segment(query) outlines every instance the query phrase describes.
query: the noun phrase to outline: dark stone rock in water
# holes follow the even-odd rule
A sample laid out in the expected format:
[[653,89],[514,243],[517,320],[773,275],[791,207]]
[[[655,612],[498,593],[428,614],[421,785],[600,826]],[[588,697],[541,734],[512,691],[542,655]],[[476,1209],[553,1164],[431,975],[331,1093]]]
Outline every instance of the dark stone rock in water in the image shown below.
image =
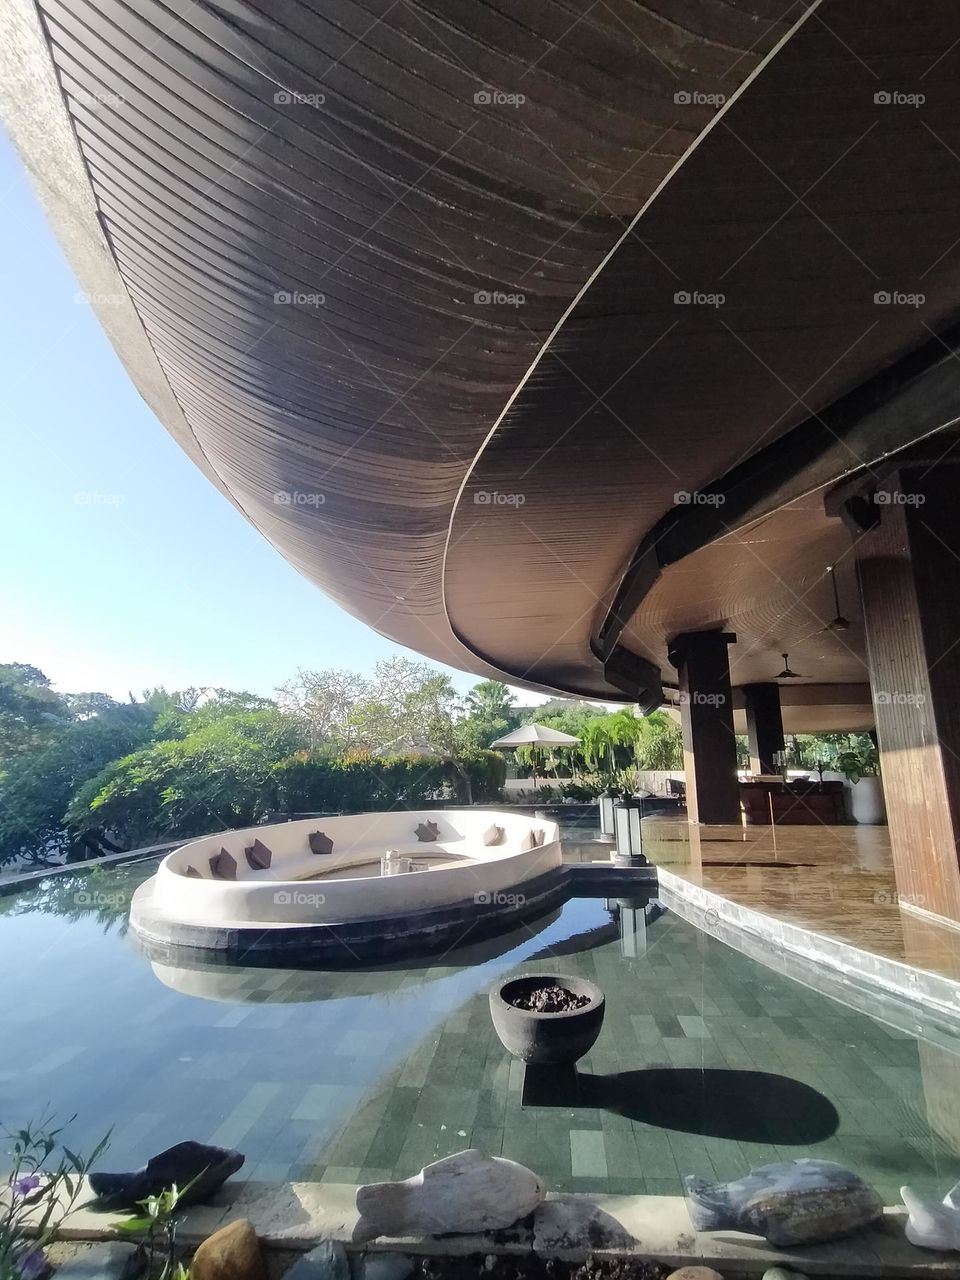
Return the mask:
[[298,1259],[286,1273],[284,1280],[351,1280],[349,1263],[343,1243],[328,1239]]
[[369,1253],[358,1260],[353,1269],[354,1280],[407,1280],[414,1269],[413,1259],[405,1255],[391,1252]]
[[57,1267],[56,1276],[59,1280],[131,1280],[140,1275],[145,1266],[146,1258],[144,1251],[136,1244],[122,1242],[94,1243]]
[[591,1002],[586,995],[576,995],[561,986],[555,985],[536,989],[527,994],[518,996],[511,1002],[516,1008],[537,1013],[548,1013],[567,1012],[584,1007]]
[[725,1183],[710,1182],[692,1175],[685,1177],[688,1212],[697,1231],[733,1229],[759,1235],[780,1247],[824,1242],[848,1235],[880,1218],[883,1206],[880,1196],[855,1173],[834,1162],[812,1159],[800,1159],[758,1167],[741,1179]]
[[215,1193],[223,1183],[244,1164],[244,1156],[240,1152],[186,1140],[155,1156],[141,1170],[125,1173],[91,1173],[89,1182],[98,1200],[104,1207],[134,1209],[141,1200],[168,1189],[175,1184],[181,1189],[192,1183],[179,1202],[183,1205],[202,1203]]

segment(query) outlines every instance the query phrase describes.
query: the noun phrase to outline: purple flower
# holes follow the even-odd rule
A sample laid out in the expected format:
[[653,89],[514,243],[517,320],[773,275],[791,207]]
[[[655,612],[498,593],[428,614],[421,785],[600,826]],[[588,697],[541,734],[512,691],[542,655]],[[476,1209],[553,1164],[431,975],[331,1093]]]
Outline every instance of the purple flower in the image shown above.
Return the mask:
[[26,1196],[40,1185],[40,1177],[36,1174],[34,1174],[17,1179],[14,1184],[14,1193],[18,1196]]
[[42,1249],[34,1249],[22,1257],[19,1261],[19,1268],[21,1280],[39,1280],[49,1270],[49,1264]]

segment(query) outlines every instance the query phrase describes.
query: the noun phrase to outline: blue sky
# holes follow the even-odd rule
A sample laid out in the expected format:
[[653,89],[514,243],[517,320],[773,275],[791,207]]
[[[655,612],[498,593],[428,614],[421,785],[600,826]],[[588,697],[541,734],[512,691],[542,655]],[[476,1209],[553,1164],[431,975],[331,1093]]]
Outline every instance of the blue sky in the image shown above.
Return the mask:
[[[0,203],[5,231],[0,240],[0,270],[8,303],[0,312],[0,357],[3,391],[3,464],[0,471],[0,661],[25,661],[40,667],[61,691],[101,690],[119,697],[154,686],[219,685],[271,695],[276,685],[302,667],[316,669],[332,666],[368,671],[377,660],[402,650],[341,610],[298,574],[195,469],[137,394],[89,307],[74,302],[78,287],[12,146],[0,132]],[[457,688],[467,689],[477,678],[454,671]]]

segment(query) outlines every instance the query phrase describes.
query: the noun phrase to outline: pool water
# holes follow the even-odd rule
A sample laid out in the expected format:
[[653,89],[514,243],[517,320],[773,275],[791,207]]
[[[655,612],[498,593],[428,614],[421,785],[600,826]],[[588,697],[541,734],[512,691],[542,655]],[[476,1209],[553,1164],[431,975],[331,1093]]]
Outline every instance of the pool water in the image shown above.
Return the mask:
[[[61,1119],[77,1113],[68,1133],[73,1149],[89,1149],[111,1125],[114,1135],[103,1167],[134,1167],[162,1148],[188,1137],[238,1147],[248,1158],[241,1176],[265,1180],[366,1181],[409,1176],[430,1160],[473,1145],[524,1162],[542,1175],[551,1190],[678,1194],[686,1172],[729,1179],[760,1163],[807,1154],[840,1161],[859,1171],[893,1204],[903,1181],[941,1196],[960,1176],[960,1057],[852,1010],[749,959],[643,899],[571,898],[562,908],[497,939],[478,943],[466,932],[455,949],[420,966],[306,971],[151,963],[124,934],[131,892],[156,868],[151,862],[52,877],[26,892],[0,898],[0,966],[4,975],[0,1122],[18,1127],[49,1105]],[[537,1096],[538,1105],[523,1105],[524,1069],[503,1051],[490,1022],[486,993],[495,980],[516,970],[575,974],[597,982],[606,994],[606,1022],[596,1046],[582,1062],[578,1099]]]

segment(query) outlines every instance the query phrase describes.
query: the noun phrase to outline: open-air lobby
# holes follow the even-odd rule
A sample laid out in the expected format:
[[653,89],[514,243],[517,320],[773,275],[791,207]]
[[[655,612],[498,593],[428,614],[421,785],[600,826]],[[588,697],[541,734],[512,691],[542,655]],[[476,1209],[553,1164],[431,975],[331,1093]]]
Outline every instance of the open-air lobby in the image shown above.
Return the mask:
[[[0,944],[17,993],[8,1027],[26,1062],[0,1072],[4,1113],[22,1123],[42,1094],[72,1114],[88,1147],[112,1124],[115,1168],[135,1169],[160,1148],[189,1138],[247,1158],[238,1205],[212,1192],[197,1238],[239,1216],[284,1256],[323,1243],[323,1280],[353,1280],[459,1277],[663,1277],[684,1262],[752,1276],[960,1276],[960,1053],[960,10],[955,3],[747,0],[9,0],[0,18],[2,116],[79,288],[136,389],[200,473],[297,573],[397,648],[571,713],[585,703],[680,727],[683,767],[622,769],[608,787],[592,764],[564,791],[555,771],[476,804],[464,762],[516,747],[509,734],[471,743],[412,735],[353,754],[372,772],[431,753],[456,772],[411,803],[402,786],[376,804],[268,804],[164,842],[5,886]],[[240,631],[265,649],[305,624],[297,613],[264,610],[253,574],[218,639],[225,661]],[[282,763],[346,773],[352,756],[311,740]],[[845,734],[841,756],[797,769],[797,738]],[[156,584],[163,628],[193,627],[167,581]],[[197,540],[213,594],[224,559]],[[408,1259],[395,1271],[366,1270],[378,1249]],[[185,489],[161,494],[170,522],[189,499]],[[56,347],[38,363],[57,378]]]

